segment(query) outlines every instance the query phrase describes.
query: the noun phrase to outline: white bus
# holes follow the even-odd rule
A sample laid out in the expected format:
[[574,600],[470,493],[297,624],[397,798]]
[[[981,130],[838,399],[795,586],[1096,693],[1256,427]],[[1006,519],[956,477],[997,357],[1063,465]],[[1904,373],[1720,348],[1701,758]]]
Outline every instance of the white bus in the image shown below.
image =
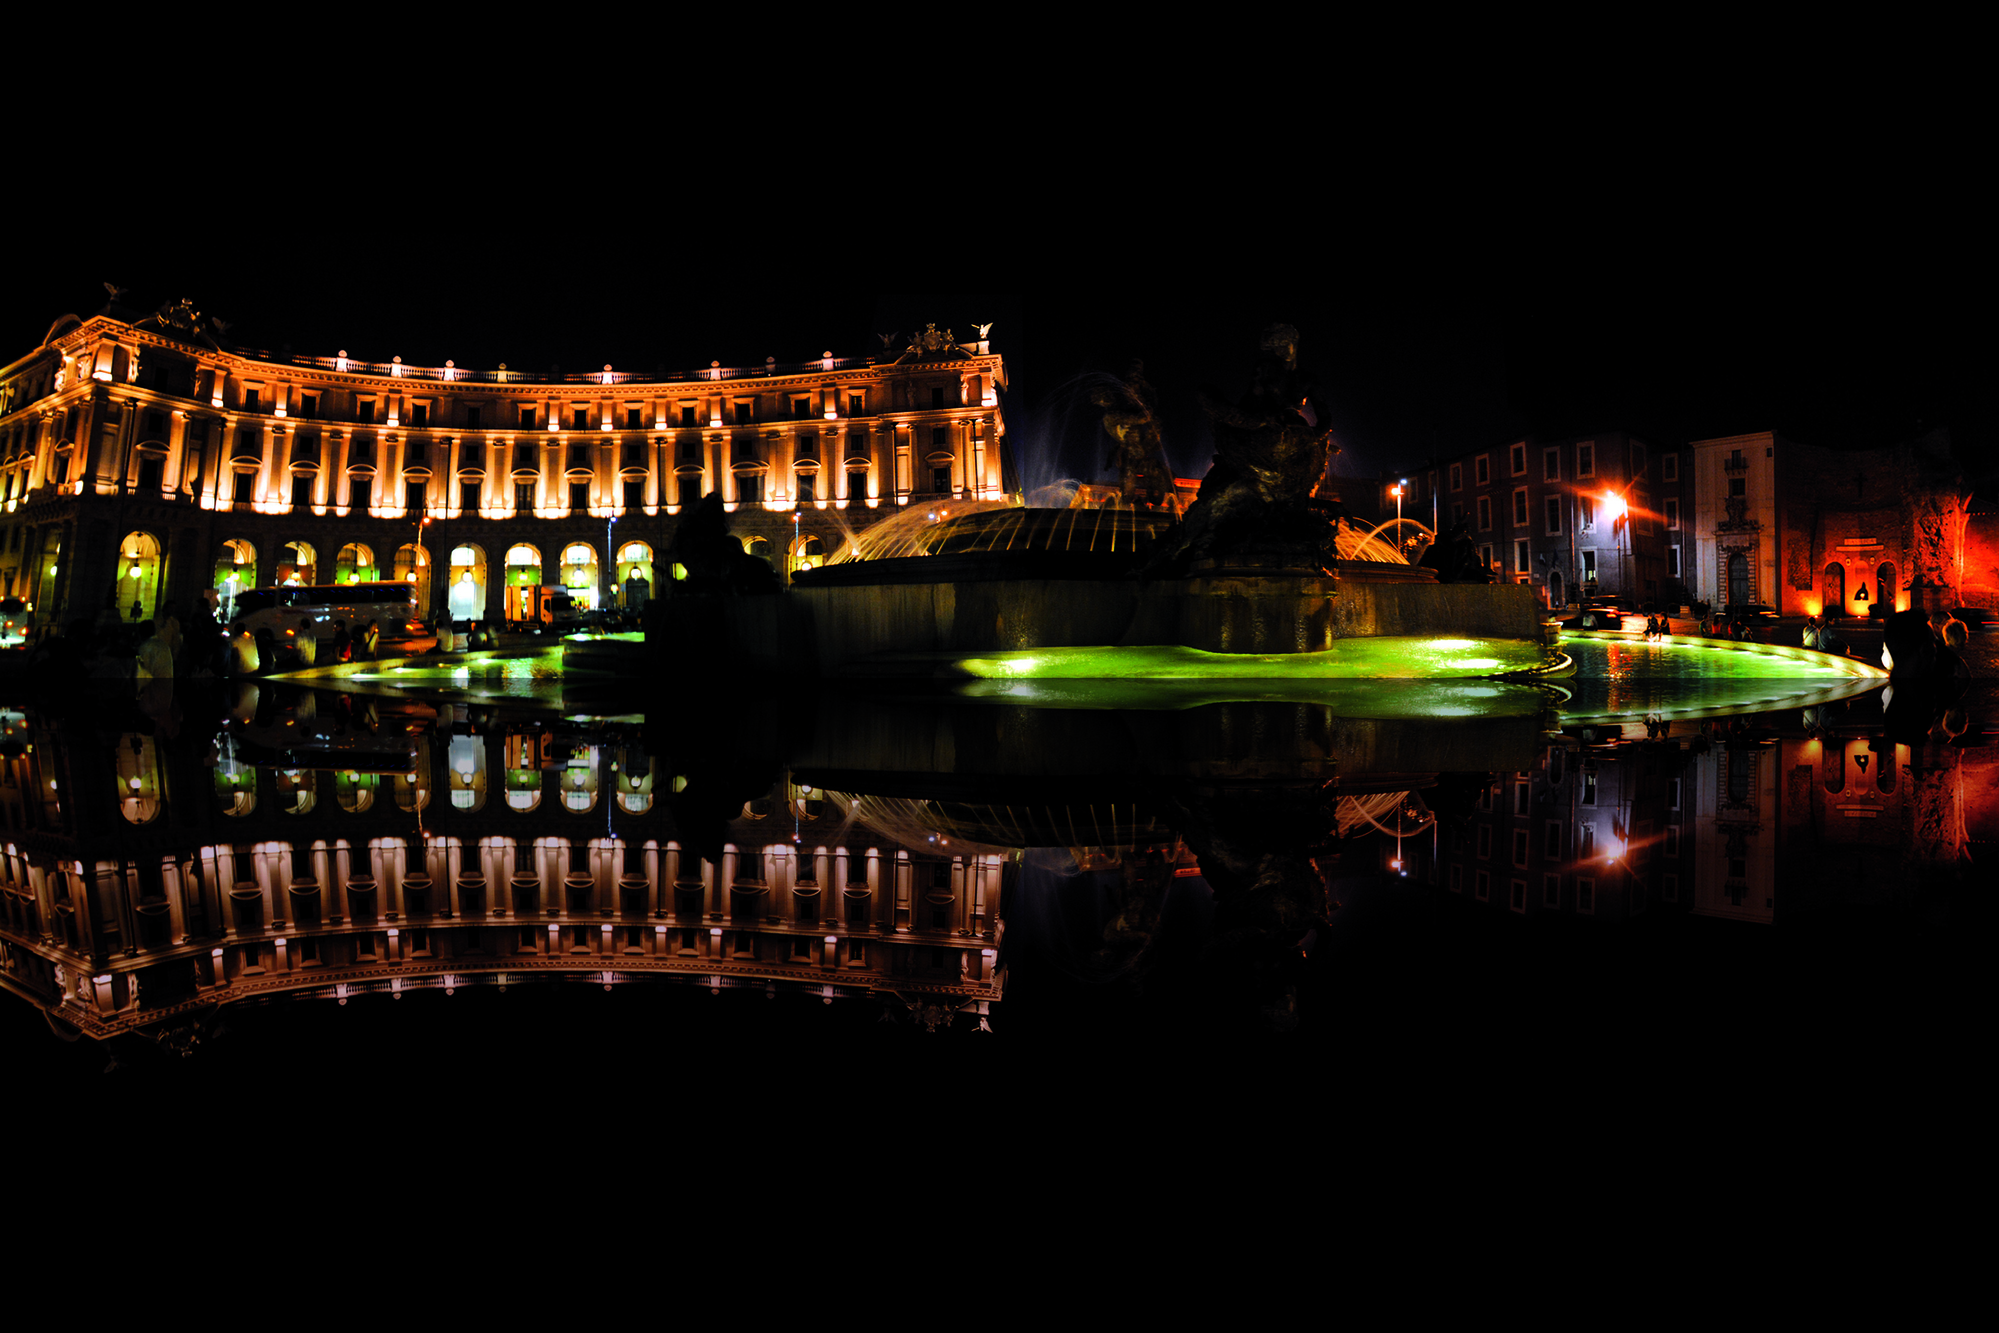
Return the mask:
[[251,589],[236,595],[231,625],[244,625],[253,635],[262,627],[277,632],[307,623],[315,640],[324,644],[336,635],[335,621],[340,621],[356,639],[367,620],[378,622],[381,656],[417,654],[436,646],[436,638],[417,617],[416,588],[412,583],[396,581],[320,585],[299,585]]

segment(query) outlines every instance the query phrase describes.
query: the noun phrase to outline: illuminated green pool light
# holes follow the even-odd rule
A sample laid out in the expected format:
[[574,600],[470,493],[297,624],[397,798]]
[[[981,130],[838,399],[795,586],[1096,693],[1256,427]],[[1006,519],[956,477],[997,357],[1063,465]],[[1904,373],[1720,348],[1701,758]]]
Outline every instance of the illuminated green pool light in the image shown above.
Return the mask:
[[1173,645],[1058,647],[991,653],[954,659],[949,666],[960,675],[985,680],[1050,679],[1443,679],[1540,671],[1550,664],[1550,653],[1539,643],[1521,640],[1382,636],[1342,640],[1329,650],[1290,654],[1248,654],[1220,653]]

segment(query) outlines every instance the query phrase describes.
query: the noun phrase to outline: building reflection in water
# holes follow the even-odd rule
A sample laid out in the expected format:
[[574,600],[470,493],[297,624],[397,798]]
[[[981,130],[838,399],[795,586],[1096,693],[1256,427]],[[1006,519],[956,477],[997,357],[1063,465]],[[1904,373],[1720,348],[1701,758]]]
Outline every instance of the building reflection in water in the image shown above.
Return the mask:
[[[658,982],[877,1001],[930,1027],[985,1028],[1005,988],[1002,937],[1092,985],[1175,968],[1242,991],[1246,1009],[1281,1027],[1297,1019],[1294,968],[1339,905],[1337,882],[1363,868],[1492,914],[1623,920],[1673,912],[1767,924],[1815,906],[1895,907],[1917,900],[1999,829],[1992,747],[1886,739],[1871,700],[1751,717],[1553,729],[1552,718],[1364,724],[1307,704],[1231,705],[1149,714],[932,706],[821,711],[804,742],[715,747],[711,720],[596,721],[506,714],[457,703],[324,692],[266,683],[144,714],[126,703],[0,713],[0,820],[4,820],[4,985],[76,1031],[101,1039],[143,1032],[171,1045],[220,1005],[283,997],[336,998],[564,979],[609,987]],[[1098,775],[1066,779],[1082,756],[1097,756]],[[728,751],[719,767],[686,758]]]

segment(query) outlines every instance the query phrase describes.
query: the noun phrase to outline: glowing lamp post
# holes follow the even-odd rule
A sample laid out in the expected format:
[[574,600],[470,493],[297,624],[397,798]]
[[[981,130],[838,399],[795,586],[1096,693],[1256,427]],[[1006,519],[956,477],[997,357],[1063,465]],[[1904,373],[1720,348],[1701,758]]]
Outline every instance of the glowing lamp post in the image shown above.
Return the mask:
[[[1615,533],[1619,522],[1628,519],[1628,505],[1624,497],[1614,492],[1605,491],[1602,501],[1603,511]],[[1630,583],[1623,565],[1623,558],[1628,552],[1628,526],[1627,522],[1625,540],[1618,546],[1620,583],[1619,594],[1625,594],[1631,592]]]

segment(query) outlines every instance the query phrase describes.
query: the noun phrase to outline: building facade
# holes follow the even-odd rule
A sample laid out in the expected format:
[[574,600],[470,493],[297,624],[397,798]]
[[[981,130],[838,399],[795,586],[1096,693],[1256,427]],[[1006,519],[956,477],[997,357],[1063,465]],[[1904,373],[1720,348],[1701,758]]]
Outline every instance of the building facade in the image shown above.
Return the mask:
[[718,491],[744,546],[786,573],[827,560],[849,536],[910,504],[945,497],[999,500],[1013,488],[1000,406],[1005,367],[987,342],[959,343],[933,326],[899,354],[653,376],[613,369],[562,375],[364,362],[347,356],[285,357],[231,347],[187,301],[145,315],[114,303],[94,316],[58,319],[40,346],[0,370],[0,591],[32,602],[37,625],[94,617],[110,606],[126,621],[150,619],[170,600],[185,610],[203,589],[399,578],[416,582],[423,611],[463,620],[500,620],[505,584],[563,584],[587,607],[641,601],[674,571],[658,564],[683,512],[705,494]]
[[1766,604],[1785,614],[1865,617],[1897,610],[1946,608],[1964,601],[1966,525],[1970,510],[1970,490],[1950,456],[1949,439],[1942,431],[1886,449],[1838,451],[1805,446],[1768,431],[1693,442],[1698,563],[1697,594],[1719,605]]
[[1680,451],[1657,448],[1623,431],[1553,441],[1531,438],[1446,458],[1380,479],[1373,498],[1377,519],[1392,521],[1399,510],[1406,529],[1412,521],[1446,534],[1463,522],[1495,579],[1531,584],[1549,607],[1560,607],[1588,595],[1614,595],[1673,604],[1684,600],[1681,536],[1685,529],[1685,496]]

